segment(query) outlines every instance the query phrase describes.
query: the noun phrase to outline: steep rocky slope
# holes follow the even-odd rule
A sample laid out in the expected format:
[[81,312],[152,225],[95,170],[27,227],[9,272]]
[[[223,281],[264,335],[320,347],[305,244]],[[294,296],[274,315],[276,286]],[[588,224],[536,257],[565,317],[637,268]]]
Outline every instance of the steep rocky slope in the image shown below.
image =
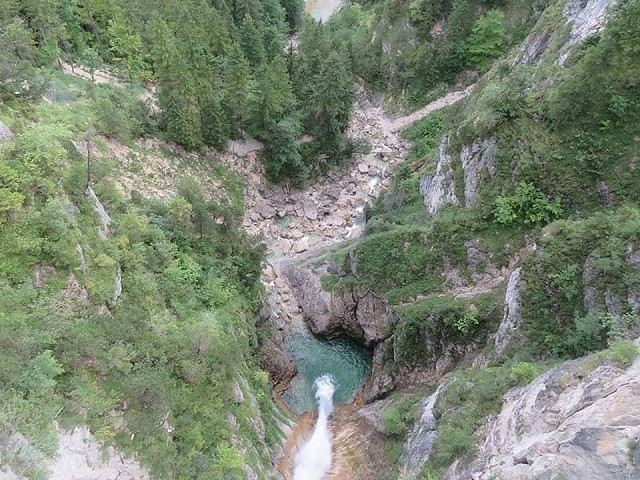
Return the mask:
[[502,410],[481,429],[478,436],[484,438],[473,460],[460,461],[451,466],[444,479],[490,479],[494,478],[525,479],[535,478],[597,479],[635,479],[640,477],[640,469],[637,462],[640,430],[640,406],[636,403],[640,390],[640,359],[636,359],[628,368],[623,369],[608,365],[593,367],[592,358],[564,363],[541,376],[527,386],[514,389],[506,393]]

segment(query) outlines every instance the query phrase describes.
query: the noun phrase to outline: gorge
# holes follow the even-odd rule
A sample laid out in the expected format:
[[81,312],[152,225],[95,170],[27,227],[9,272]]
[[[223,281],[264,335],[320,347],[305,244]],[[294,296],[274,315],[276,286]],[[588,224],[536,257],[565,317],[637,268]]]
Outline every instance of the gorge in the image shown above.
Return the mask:
[[382,480],[633,480],[640,477],[640,207],[640,50],[640,0],[317,0],[112,0],[105,2],[70,0],[0,0],[0,59],[0,371],[0,479]]

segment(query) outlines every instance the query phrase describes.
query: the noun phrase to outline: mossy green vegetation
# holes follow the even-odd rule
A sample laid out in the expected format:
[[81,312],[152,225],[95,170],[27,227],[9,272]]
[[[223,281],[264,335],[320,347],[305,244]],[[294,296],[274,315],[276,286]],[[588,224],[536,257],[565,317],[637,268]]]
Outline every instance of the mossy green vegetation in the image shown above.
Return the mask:
[[[139,127],[150,119],[147,109],[137,117],[131,113],[139,100],[126,88],[93,85],[54,74],[50,79],[65,102],[11,100],[3,105],[1,116],[16,134],[2,146],[0,170],[6,207],[0,215],[0,327],[2,372],[0,393],[3,463],[18,469],[31,478],[46,478],[45,461],[56,452],[57,440],[53,419],[64,429],[86,424],[97,439],[138,458],[156,478],[224,478],[238,474],[247,463],[264,479],[269,466],[270,447],[281,441],[280,416],[271,401],[268,381],[252,355],[257,346],[254,318],[263,294],[259,280],[263,248],[238,228],[242,214],[242,182],[214,159],[198,159],[209,167],[207,176],[197,180],[186,176],[177,184],[175,196],[164,199],[146,198],[135,191],[126,199],[114,185],[124,166],[110,156],[105,141],[121,140],[135,150],[142,148],[133,140],[149,130]],[[116,124],[87,133],[87,117],[95,113]],[[84,191],[89,184],[110,218],[108,224],[96,214],[97,203]],[[88,143],[93,149],[106,149],[90,162],[77,151]],[[26,438],[28,446],[18,451],[12,446],[20,434]],[[240,457],[234,444],[248,447],[248,458]],[[209,182],[219,188],[214,197],[204,189]],[[238,401],[234,392],[239,388],[246,399]],[[112,110],[122,114],[113,119]]]
[[[394,373],[415,365],[433,366],[445,345],[454,358],[475,348],[492,357],[486,334],[494,332],[503,315],[506,280],[515,267],[523,267],[518,289],[522,324],[507,350],[487,368],[465,367],[454,372],[464,381],[454,381],[437,406],[442,432],[422,478],[439,478],[452,461],[472,453],[477,439],[473,436],[487,415],[497,412],[507,389],[531,381],[555,362],[587,355],[585,369],[604,363],[623,368],[636,358],[637,349],[631,341],[640,333],[638,319],[638,195],[640,184],[636,163],[640,155],[638,136],[638,71],[637,44],[640,1],[630,0],[613,7],[607,28],[571,50],[562,67],[554,63],[570,32],[562,17],[564,2],[549,2],[531,38],[548,35],[551,40],[535,65],[513,62],[519,52],[489,35],[478,22],[467,30],[495,47],[499,58],[481,67],[488,69],[469,97],[414,125],[404,136],[414,143],[405,163],[396,169],[392,186],[367,208],[366,235],[352,247],[351,259],[343,252],[338,258],[349,275],[337,281],[324,281],[334,289],[355,283],[372,289],[385,297],[399,317],[387,354]],[[456,202],[465,204],[471,174],[477,182],[471,209],[455,205],[444,206],[432,217],[427,214],[419,188],[422,178],[434,174],[442,153],[448,155]],[[423,11],[438,2],[412,2],[409,10],[413,22],[422,22],[432,28],[443,15],[465,32],[453,10],[438,10],[435,17]],[[490,158],[477,172],[468,168],[469,152],[482,152],[486,144],[492,147]],[[495,23],[501,15],[482,9],[481,22]],[[385,11],[391,21],[381,28],[393,29],[393,21],[402,21],[402,14]],[[400,414],[390,411],[392,429],[401,430]],[[485,274],[495,279],[499,271],[505,281],[487,287]],[[506,1],[499,9],[508,20],[515,13]],[[444,40],[456,38],[450,24],[443,34]],[[399,36],[392,41],[402,43],[408,39]],[[407,67],[395,64],[396,73]],[[452,2],[461,10],[465,2]]]

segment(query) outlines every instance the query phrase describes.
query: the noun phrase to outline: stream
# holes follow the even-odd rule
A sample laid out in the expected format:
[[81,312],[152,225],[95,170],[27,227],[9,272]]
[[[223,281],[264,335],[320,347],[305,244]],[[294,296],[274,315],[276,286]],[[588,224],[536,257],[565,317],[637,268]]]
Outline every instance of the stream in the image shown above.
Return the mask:
[[330,17],[332,13],[344,4],[344,0],[307,0],[305,6],[305,11],[317,21],[326,22]]
[[327,375],[331,378],[335,391],[333,395],[333,402],[337,405],[352,402],[369,375],[371,368],[371,354],[365,349],[349,338],[325,339],[313,335],[304,324],[299,324],[295,330],[288,332],[285,345],[289,353],[293,356],[299,373],[292,380],[288,389],[284,393],[282,398],[290,409],[297,414],[314,410],[316,406],[316,383],[317,379]]
[[[304,315],[295,293],[281,269],[282,264],[308,258],[322,250],[326,251],[345,241],[354,241],[362,234],[362,208],[390,184],[392,170],[404,160],[410,145],[396,133],[435,110],[452,103],[467,95],[471,89],[452,93],[405,117],[390,119],[382,109],[382,97],[359,89],[348,133],[349,137],[367,141],[371,147],[370,152],[356,155],[346,167],[331,171],[303,190],[294,190],[266,184],[260,163],[256,153],[259,146],[247,143],[239,145],[238,152],[221,157],[246,180],[244,227],[249,234],[263,237],[267,247],[267,262],[263,271],[263,280],[267,294],[274,342],[278,343],[295,362],[298,374],[280,384],[277,393],[297,420],[283,448],[285,453],[276,466],[286,480],[334,479],[349,480],[372,478],[384,467],[384,441],[371,423],[358,411],[362,407],[357,397],[372,370],[372,354],[349,338],[324,339],[313,335],[306,327]],[[293,475],[295,470],[308,472],[307,467],[317,473]],[[305,448],[312,440],[323,448]],[[327,388],[327,382],[317,383],[320,378],[330,379],[331,388]],[[317,454],[299,455],[303,451]]]

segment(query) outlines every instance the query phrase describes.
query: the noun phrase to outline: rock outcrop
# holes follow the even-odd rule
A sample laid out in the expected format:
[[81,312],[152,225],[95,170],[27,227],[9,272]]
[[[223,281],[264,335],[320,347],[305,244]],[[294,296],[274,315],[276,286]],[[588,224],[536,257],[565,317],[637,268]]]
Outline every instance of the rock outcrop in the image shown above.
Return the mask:
[[[458,205],[462,202],[455,194],[455,177],[454,162],[456,162],[450,150],[450,131],[441,140],[438,151],[439,157],[435,173],[424,176],[420,182],[420,192],[423,197],[424,204],[429,214],[433,217],[445,204]],[[477,208],[477,195],[483,171],[487,171],[492,179],[495,175],[496,140],[491,137],[483,140],[479,139],[468,145],[463,145],[460,152],[459,160],[462,168],[464,180],[464,204],[466,208]]]
[[[606,24],[608,7],[617,4],[619,0],[570,0],[565,5],[562,12],[562,20],[571,26],[568,38],[559,47],[549,51],[549,47],[563,40],[560,36],[565,34],[561,28],[545,26],[541,29],[536,28],[528,36],[513,62],[512,67],[520,64],[529,65],[534,65],[546,62],[554,62],[558,65],[563,65],[568,57],[572,47],[589,37],[601,31]],[[552,25],[555,21],[549,20],[547,24]]]
[[459,201],[455,194],[455,176],[452,163],[452,157],[449,150],[450,137],[451,133],[447,133],[442,139],[439,146],[439,160],[434,174],[424,176],[420,182],[420,192],[423,197],[425,206],[428,212],[431,216],[435,215],[441,208],[448,204],[458,205]]
[[437,438],[437,422],[434,413],[435,404],[440,394],[446,387],[446,382],[441,382],[435,392],[423,400],[421,404],[421,414],[420,418],[409,435],[406,442],[400,459],[401,467],[399,480],[414,480],[420,473],[421,468],[428,460],[434,443]]
[[4,123],[0,122],[0,145],[8,141],[13,137],[13,133]]
[[569,38],[562,46],[559,51],[559,55],[556,64],[563,65],[567,58],[572,47],[590,36],[600,32],[606,24],[607,18],[607,11],[609,7],[618,3],[618,0],[571,0],[565,6],[563,12],[563,16],[567,22],[571,24],[571,32]]
[[107,240],[109,232],[109,228],[111,224],[111,219],[104,207],[91,187],[87,187],[86,194],[92,202],[94,211],[98,214],[101,224],[98,228],[98,232],[101,238]]
[[330,275],[327,269],[331,267],[331,263],[325,263],[315,268],[311,262],[300,264],[290,262],[282,266],[282,271],[286,277],[302,309],[304,318],[309,328],[313,333],[331,338],[342,335],[346,335],[359,341],[370,348],[386,339],[389,335],[390,330],[397,322],[397,316],[389,310],[386,300],[376,295],[371,291],[362,287],[354,286],[338,292],[324,291],[320,282],[323,275]]
[[313,333],[329,338],[344,335],[351,337],[373,351],[372,372],[363,389],[363,400],[368,403],[385,395],[395,387],[394,378],[386,371],[387,353],[392,341],[389,337],[399,318],[391,312],[385,299],[362,287],[352,286],[337,292],[323,290],[321,282],[322,276],[335,274],[338,268],[333,262],[326,262],[314,267],[313,260],[301,263],[287,262],[280,267],[288,282],[299,306],[306,324]]
[[473,460],[455,462],[444,477],[448,480],[487,480],[496,478],[521,479],[614,480],[630,480],[640,478],[638,463],[631,460],[639,457],[638,439],[640,435],[640,408],[637,400],[640,394],[640,357],[626,371],[606,364],[589,371],[584,359],[566,362],[539,377],[527,386],[514,388],[506,394],[502,412],[488,422],[482,432],[486,439]]
[[482,172],[486,168],[491,178],[495,177],[496,140],[493,136],[482,141],[476,141],[469,145],[463,146],[460,154],[460,158],[463,170],[464,178],[464,200],[466,208],[477,208],[477,202],[476,196],[478,192]]
[[495,335],[494,352],[495,357],[502,355],[514,333],[519,328],[521,319],[520,312],[520,299],[519,286],[521,278],[522,268],[518,267],[510,275],[505,296],[504,309],[503,318]]

